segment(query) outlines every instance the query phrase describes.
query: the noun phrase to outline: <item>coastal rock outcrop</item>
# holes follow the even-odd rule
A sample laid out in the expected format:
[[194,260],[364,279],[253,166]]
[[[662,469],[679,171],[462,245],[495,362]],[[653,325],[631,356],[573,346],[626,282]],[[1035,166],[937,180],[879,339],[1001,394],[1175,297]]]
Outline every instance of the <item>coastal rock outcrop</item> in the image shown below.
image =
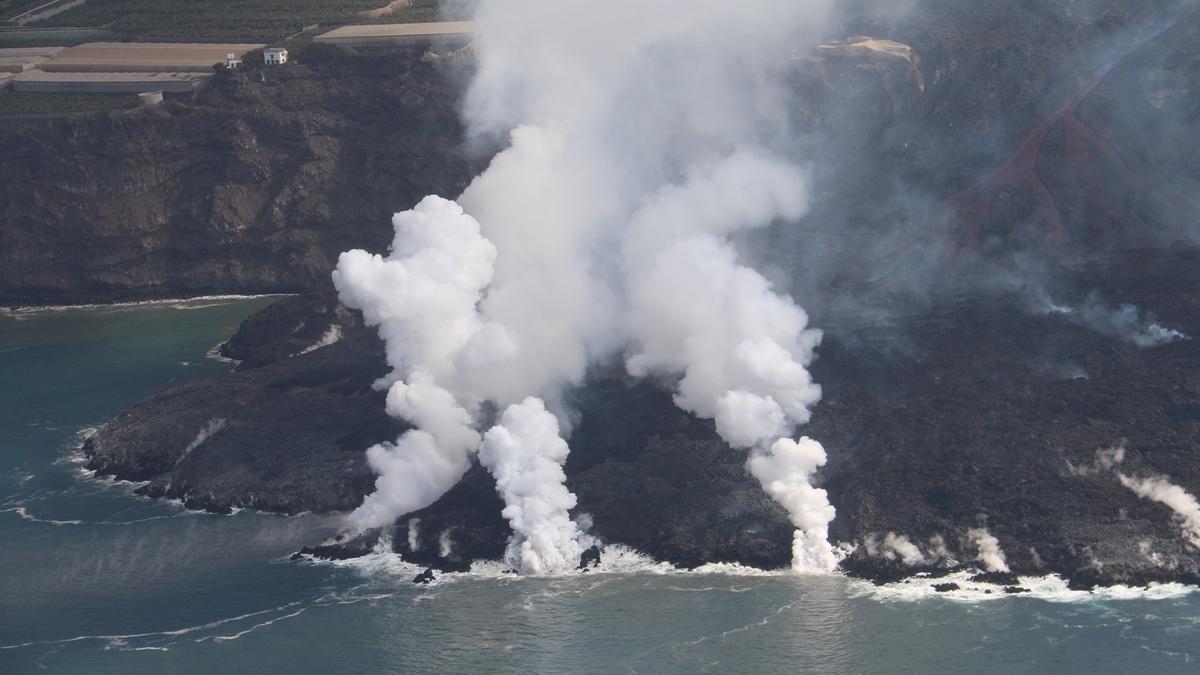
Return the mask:
[[[1192,490],[1200,490],[1200,426],[1192,413],[1200,408],[1200,342],[1184,338],[1151,349],[1010,304],[989,301],[962,304],[915,320],[889,355],[831,332],[814,371],[827,396],[804,431],[835,450],[824,482],[839,513],[831,533],[835,540],[859,545],[842,566],[850,573],[886,582],[921,571],[938,575],[976,565],[981,517],[1012,572],[983,575],[985,581],[1015,587],[1019,575],[1058,572],[1080,585],[1200,579],[1200,556],[1167,507],[1140,497],[1096,459],[1098,450],[1124,441],[1123,472],[1163,475]],[[361,450],[400,431],[369,384],[385,371],[377,337],[352,325],[337,344],[155,395],[106,425],[87,444],[91,467],[185,499],[198,494],[215,506],[246,506],[283,511],[351,509],[371,487]],[[719,560],[775,569],[789,565],[792,528],[786,516],[745,471],[744,458],[721,443],[711,424],[677,411],[665,390],[650,382],[631,382],[618,372],[597,371],[571,401],[584,413],[570,440],[567,481],[601,541],[625,544],[687,568]],[[491,477],[478,465],[440,501],[397,522],[390,536],[394,550],[416,563],[453,571],[502,555],[509,533]],[[1200,334],[1200,304],[1190,290],[1200,283],[1200,253],[1126,257],[1118,270],[1139,270],[1139,282],[1108,274],[1119,300],[1153,307],[1161,322],[1186,334]],[[226,419],[226,427],[184,455],[199,430],[216,414]],[[879,542],[888,532],[905,534],[911,563]],[[316,555],[366,553],[372,546],[354,543]]]
[[[876,35],[912,49],[896,68],[831,67],[796,74],[807,103],[792,111],[815,155],[812,211],[806,222],[777,227],[746,248],[775,269],[773,281],[811,291],[801,302],[827,334],[811,372],[825,393],[803,433],[821,441],[831,457],[820,478],[838,512],[829,534],[849,552],[842,569],[878,581],[979,569],[1005,593],[1024,575],[1062,573],[1073,588],[1166,581],[1200,582],[1200,552],[1171,506],[1133,491],[1125,477],[1165,477],[1191,495],[1200,494],[1200,254],[1196,242],[1197,128],[1200,22],[1173,2],[1095,3],[1095,15],[1074,15],[1060,3],[989,4],[925,0],[893,20],[849,21],[844,35]],[[314,70],[222,84],[212,104],[62,124],[60,141],[0,129],[17,142],[0,144],[0,173],[18,182],[61,172],[73,181],[1,196],[0,299],[41,302],[253,289],[327,288],[332,255],[349,246],[386,247],[386,216],[431,190],[451,194],[471,175],[469,161],[452,151],[459,135],[448,87],[428,64],[402,71],[403,86],[380,97],[412,114],[393,135],[352,140],[395,119],[374,108],[328,104]],[[105,475],[150,482],[143,490],[217,511],[246,506],[289,513],[352,510],[374,483],[362,451],[403,431],[370,384],[387,370],[379,342],[325,295],[284,300],[247,321],[223,351],[244,364],[237,372],[153,395],[105,426],[85,446],[90,466]],[[618,363],[597,367],[567,402],[581,412],[564,471],[593,535],[683,566],[732,561],[774,570],[790,563],[793,526],[708,423],[680,412],[661,383],[629,380]],[[509,534],[491,478],[477,465],[443,498],[386,531],[394,550],[416,564],[452,571],[503,553]],[[155,163],[147,146],[147,176],[126,167],[109,186],[98,178],[112,158],[68,170],[36,148],[59,142],[58,155],[103,156],[100,141],[144,124],[160,135],[197,124],[207,141],[173,148],[176,164]],[[309,554],[334,557],[366,553],[376,542],[353,539]],[[907,70],[918,54],[925,88],[913,87]],[[72,251],[86,243],[91,259],[75,267]],[[90,205],[96,215],[64,225]],[[142,199],[121,201],[143,181]],[[1097,453],[1120,447],[1121,463]]]

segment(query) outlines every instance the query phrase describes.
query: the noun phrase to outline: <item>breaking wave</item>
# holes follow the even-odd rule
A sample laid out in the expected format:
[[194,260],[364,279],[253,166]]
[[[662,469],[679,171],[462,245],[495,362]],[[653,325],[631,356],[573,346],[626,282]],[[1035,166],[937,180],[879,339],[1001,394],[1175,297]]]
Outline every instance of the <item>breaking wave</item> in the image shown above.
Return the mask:
[[[1019,577],[1018,587],[1028,592],[1006,593],[1004,586],[970,581],[977,572],[963,571],[941,577],[919,575],[900,581],[877,586],[865,580],[851,580],[851,597],[864,597],[886,602],[910,602],[939,598],[949,601],[973,603],[1010,599],[1033,599],[1051,602],[1116,601],[1129,600],[1163,600],[1179,598],[1200,591],[1200,587],[1176,583],[1151,583],[1143,587],[1120,586],[1100,587],[1090,591],[1069,589],[1067,580],[1057,575]],[[958,589],[941,592],[934,589],[935,584],[956,584]]]
[[[878,585],[866,580],[834,575],[846,583],[846,596],[884,602],[914,602],[938,599],[951,602],[974,603],[1007,599],[1031,599],[1055,602],[1154,600],[1176,599],[1200,591],[1200,587],[1177,583],[1152,583],[1142,587],[1121,586],[1099,587],[1091,591],[1069,589],[1067,580],[1057,575],[1019,577],[1019,587],[1028,592],[1006,593],[1003,586],[970,581],[979,571],[963,571],[940,577],[917,575],[898,582]],[[735,563],[709,563],[693,569],[682,568],[653,558],[631,547],[616,544],[604,546],[601,566],[587,572],[575,570],[548,576],[522,577],[501,561],[482,560],[473,562],[469,571],[440,573],[430,586],[479,580],[511,580],[580,579],[601,576],[649,576],[774,578],[804,580],[808,578],[789,569],[765,570]],[[366,577],[389,577],[410,580],[426,567],[405,561],[401,555],[391,551],[389,542],[381,541],[375,552],[359,558],[339,561],[309,560],[310,564],[328,565],[353,570]],[[935,591],[934,584],[957,584],[960,589],[944,592]]]

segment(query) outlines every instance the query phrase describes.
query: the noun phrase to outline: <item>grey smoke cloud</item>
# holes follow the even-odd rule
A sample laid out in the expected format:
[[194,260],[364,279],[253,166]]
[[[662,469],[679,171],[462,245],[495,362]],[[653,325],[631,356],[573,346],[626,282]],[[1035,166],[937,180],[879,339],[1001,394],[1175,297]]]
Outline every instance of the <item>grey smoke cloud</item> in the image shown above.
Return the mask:
[[1187,335],[1177,330],[1163,326],[1134,305],[1126,304],[1114,307],[1109,305],[1096,293],[1090,293],[1079,306],[1069,306],[1056,303],[1043,291],[1038,293],[1033,301],[1035,313],[1060,317],[1067,321],[1106,336],[1123,341],[1144,349],[1159,347],[1176,341],[1190,339]]

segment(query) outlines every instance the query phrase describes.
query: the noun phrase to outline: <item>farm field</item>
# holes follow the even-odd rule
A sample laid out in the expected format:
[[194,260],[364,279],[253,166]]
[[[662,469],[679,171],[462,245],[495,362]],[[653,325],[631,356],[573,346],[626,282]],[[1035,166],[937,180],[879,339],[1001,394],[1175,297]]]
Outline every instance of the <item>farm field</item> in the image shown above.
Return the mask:
[[[335,22],[353,23],[365,20],[361,13],[387,6],[389,0],[91,0],[87,3],[37,23],[39,27],[64,26],[98,26],[111,24],[111,30],[120,37],[234,38],[279,38],[298,32],[307,25]],[[391,22],[429,20],[438,16],[438,0],[413,0],[410,6],[399,8],[381,17]]]

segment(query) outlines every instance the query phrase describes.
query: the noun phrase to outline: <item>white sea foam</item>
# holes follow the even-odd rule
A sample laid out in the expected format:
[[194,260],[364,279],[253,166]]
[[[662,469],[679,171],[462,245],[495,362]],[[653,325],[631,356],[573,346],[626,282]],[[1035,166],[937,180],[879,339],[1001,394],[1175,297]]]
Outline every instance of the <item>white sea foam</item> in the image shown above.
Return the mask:
[[135,496],[134,491],[142,486],[147,485],[150,481],[127,481],[111,476],[98,476],[96,471],[87,467],[88,456],[83,451],[83,444],[99,431],[99,427],[84,427],[75,433],[74,441],[70,449],[53,461],[54,465],[71,465],[70,470],[75,479],[82,483],[89,483],[97,486],[104,490],[118,489],[125,492],[131,496]]
[[[126,634],[89,634],[54,640],[37,641],[0,645],[0,651],[39,646],[51,646],[92,641],[104,644],[104,648],[127,651],[167,651],[180,642],[224,642],[238,639],[261,628],[299,616],[310,609],[375,601],[392,597],[393,593],[366,592],[359,586],[342,591],[333,592],[308,600],[298,600],[273,607],[241,614],[186,627]],[[231,633],[218,633],[231,628],[236,630]]]
[[301,602],[292,602],[278,607],[251,612],[202,624],[182,628],[138,633],[81,635],[57,640],[39,641],[32,641],[16,644],[0,645],[0,650],[13,649],[38,645],[51,645],[90,641],[104,642],[111,648],[122,648],[128,646],[131,640],[154,638],[175,638],[219,627],[247,619],[285,610],[301,605]]
[[[1029,593],[1007,594],[1001,585],[974,582],[970,580],[979,571],[962,571],[947,576],[934,578],[927,575],[918,575],[901,581],[877,586],[865,580],[851,580],[851,594],[855,597],[867,597],[881,601],[917,601],[938,598],[950,601],[973,603],[998,600],[1006,598],[1043,600],[1053,602],[1073,602],[1107,600],[1164,599],[1178,598],[1200,590],[1200,587],[1176,583],[1152,583],[1144,587],[1115,586],[1099,587],[1092,591],[1069,589],[1067,580],[1058,575],[1034,576],[1020,576],[1018,587],[1028,589]],[[939,592],[934,589],[934,584],[956,583],[959,590]]]
[[75,520],[61,520],[41,518],[30,514],[28,510],[25,506],[17,506],[1,510],[0,513],[15,513],[21,518],[27,521],[57,526],[70,525],[81,525],[85,521]]
[[230,294],[197,296],[188,298],[180,298],[158,299],[112,303],[100,303],[65,305],[55,305],[0,307],[0,314],[16,318],[35,314],[85,310],[101,310],[134,308],[156,306],[169,306],[176,309],[200,309],[242,301],[276,297],[288,297],[294,294],[277,293],[273,294],[246,295]]
[[305,348],[292,356],[297,356],[307,354],[320,349],[334,344],[340,341],[342,337],[342,327],[338,324],[331,324],[328,329],[317,342]]
[[[793,569],[764,570],[735,563],[709,563],[693,569],[687,569],[657,560],[628,546],[614,544],[603,547],[601,564],[587,571],[574,569],[533,577],[524,577],[513,572],[511,565],[499,560],[478,560],[473,562],[468,572],[446,572],[438,574],[435,583],[473,579],[503,580],[529,578],[547,579],[584,578],[599,575],[621,575],[625,576],[648,575],[770,577],[786,577],[795,576]],[[391,576],[410,579],[424,570],[425,566],[406,561],[401,555],[392,551],[390,544],[382,540],[372,553],[358,558],[337,561],[313,560],[308,562],[354,569],[365,576]]]
[[[970,581],[981,570],[970,570],[935,578],[924,574],[896,582],[877,586],[869,581],[844,577],[849,597],[866,598],[882,602],[912,602],[936,599],[953,602],[974,603],[1006,599],[1033,599],[1055,602],[1154,600],[1174,599],[1200,591],[1200,587],[1176,583],[1152,583],[1144,587],[1117,586],[1099,587],[1092,591],[1072,590],[1065,579],[1057,575],[1019,577],[1019,588],[1028,589],[1027,593],[1009,594],[1004,592],[1004,586]],[[791,569],[764,570],[734,563],[710,563],[694,569],[685,569],[653,558],[630,547],[622,545],[606,545],[603,550],[601,565],[587,572],[575,570],[537,579],[564,579],[603,576],[676,576],[681,577],[804,578]],[[409,580],[424,570],[425,566],[405,561],[401,555],[392,552],[389,544],[380,544],[371,555],[343,561],[311,560],[313,564],[331,565],[353,569],[367,577],[394,577]],[[513,573],[511,567],[500,561],[475,561],[467,572],[439,573],[431,586],[475,580],[500,581],[531,579]],[[961,589],[939,593],[932,586],[946,583],[957,583]]]
[[227,344],[227,341],[222,341],[211,348],[207,351],[205,357],[208,359],[228,364],[237,365],[241,363],[240,360],[224,356],[221,352],[222,348]]

